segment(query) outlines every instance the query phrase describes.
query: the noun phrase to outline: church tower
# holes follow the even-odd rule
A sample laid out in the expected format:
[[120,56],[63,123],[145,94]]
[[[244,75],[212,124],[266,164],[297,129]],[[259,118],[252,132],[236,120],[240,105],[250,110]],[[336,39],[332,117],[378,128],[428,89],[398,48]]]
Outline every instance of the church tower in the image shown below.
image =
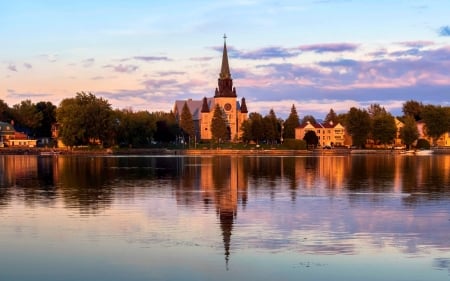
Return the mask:
[[214,98],[210,99],[203,98],[201,110],[201,139],[211,139],[212,137],[210,130],[211,121],[212,119],[215,106],[219,105],[227,119],[227,126],[229,134],[228,139],[231,141],[238,141],[241,135],[240,126],[247,118],[247,108],[244,97],[241,105],[237,99],[236,89],[233,85],[233,79],[231,78],[226,41],[226,37],[224,34],[224,41],[222,58],[221,69],[218,80],[218,86],[215,90]]

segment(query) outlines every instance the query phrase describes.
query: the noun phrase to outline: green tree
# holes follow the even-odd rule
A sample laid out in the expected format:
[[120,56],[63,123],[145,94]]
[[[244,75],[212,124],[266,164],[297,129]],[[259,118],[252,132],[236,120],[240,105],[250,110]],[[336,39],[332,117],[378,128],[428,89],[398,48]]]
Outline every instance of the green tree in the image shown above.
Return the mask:
[[263,118],[264,136],[267,142],[272,143],[274,143],[280,137],[280,133],[278,129],[279,123],[275,113],[273,109],[271,109],[268,115],[267,115]]
[[11,120],[11,110],[8,105],[8,104],[4,102],[4,101],[0,99],[0,121],[5,122],[10,122]]
[[39,137],[47,137],[47,138],[51,137],[51,130],[52,126],[56,121],[56,106],[51,103],[52,102],[47,102],[41,101],[36,104],[36,108],[38,112],[41,112],[42,116],[42,120],[39,127],[36,128],[36,136]]
[[422,119],[425,123],[426,128],[426,132],[428,136],[432,137],[434,146],[438,138],[443,134],[449,130],[450,126],[450,114],[449,109],[441,106],[429,105],[425,105],[422,110]]
[[421,113],[423,108],[423,104],[420,102],[412,100],[409,100],[403,104],[402,110],[405,116],[411,116],[417,121],[421,120]]
[[365,144],[370,131],[371,122],[369,114],[366,110],[363,110],[352,107],[347,114],[345,123],[347,132],[352,136],[353,144],[360,147],[364,147]]
[[224,140],[228,140],[229,133],[227,127],[227,120],[225,115],[221,107],[217,104],[216,105],[214,110],[213,117],[211,123],[211,132],[213,139],[215,139],[217,143],[219,143]]
[[180,118],[180,127],[182,130],[184,134],[185,140],[186,141],[192,138],[192,141],[195,135],[195,127],[192,114],[191,113],[187,104],[187,101],[183,106]]
[[21,103],[14,105],[12,111],[14,119],[14,124],[17,129],[26,133],[29,135],[36,136],[35,132],[38,127],[41,126],[41,122],[43,118],[42,113],[37,110],[36,105],[29,100],[19,102]]
[[416,121],[412,115],[407,115],[404,119],[404,125],[401,130],[400,133],[400,137],[405,145],[406,145],[408,150],[411,146],[413,142],[417,140],[419,136],[419,133],[417,128]]
[[285,121],[283,125],[284,126],[283,133],[283,138],[288,139],[290,138],[293,139],[295,138],[295,129],[300,126],[299,116],[294,105],[292,105],[290,113],[288,117]]
[[176,121],[175,116],[171,110],[169,113],[161,112],[156,114],[156,131],[154,135],[154,138],[156,141],[166,143],[175,141],[180,129]]
[[307,145],[310,146],[317,147],[319,141],[318,137],[314,131],[307,131],[304,136],[303,140],[306,141]]
[[395,138],[397,131],[395,122],[395,118],[391,114],[384,111],[380,113],[373,117],[372,122],[372,135],[374,139],[377,142],[381,144],[388,144],[393,142]]
[[241,125],[241,126],[240,130],[242,131],[242,135],[241,137],[242,141],[247,142],[249,142],[253,140],[252,129],[252,124],[250,119],[246,119]]
[[153,114],[151,114],[147,111],[140,111],[134,112],[130,109],[125,109],[121,110],[117,110],[114,112],[115,118],[115,124],[116,130],[115,139],[118,144],[122,146],[142,147],[146,147],[150,145],[153,138],[154,133],[156,129],[156,116]]
[[249,114],[249,120],[251,120],[251,134],[253,138],[254,141],[258,143],[262,140],[264,139],[265,132],[264,131],[263,122],[263,118],[261,114],[254,112],[253,112]]
[[387,112],[384,107],[380,106],[380,104],[371,104],[368,108],[367,112],[372,119],[376,117],[377,116],[382,115],[387,113]]
[[92,144],[99,143],[102,145],[111,137],[113,114],[111,107],[107,100],[97,97],[91,93],[80,92],[82,93],[77,93],[75,98],[71,98],[63,99],[57,109],[56,116],[57,121],[60,125],[60,129],[59,134],[63,142],[68,146]]
[[333,124],[337,124],[338,122],[338,117],[334,110],[331,108],[329,112],[326,116],[324,122],[325,123],[329,124],[331,121]]

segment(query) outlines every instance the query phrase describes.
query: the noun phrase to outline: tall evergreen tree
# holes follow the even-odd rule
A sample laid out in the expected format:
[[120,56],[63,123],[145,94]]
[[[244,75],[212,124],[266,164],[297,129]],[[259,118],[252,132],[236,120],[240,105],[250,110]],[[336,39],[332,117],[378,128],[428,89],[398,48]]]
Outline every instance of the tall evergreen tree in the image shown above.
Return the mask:
[[286,139],[291,139],[295,138],[295,128],[299,127],[300,125],[300,120],[294,104],[293,104],[291,108],[291,111],[287,119],[286,119],[284,123],[283,136]]
[[264,136],[263,118],[261,114],[254,112],[253,112],[249,114],[249,120],[251,120],[251,134],[253,138],[254,141],[258,143],[262,140],[263,140]]
[[266,115],[263,119],[264,134],[266,141],[272,143],[279,139],[280,134],[278,130],[278,121],[275,113],[273,109],[271,109],[268,115]]
[[338,117],[334,110],[331,108],[329,112],[326,116],[324,122],[329,124],[331,121],[333,124],[337,124],[338,122]]
[[214,110],[213,117],[211,123],[211,130],[212,136],[216,141],[216,142],[220,143],[220,141],[228,140],[229,136],[229,133],[227,127],[227,120],[223,111],[221,107],[217,104],[216,105]]
[[187,141],[192,138],[192,140],[193,140],[195,133],[195,127],[192,114],[191,113],[187,104],[187,102],[185,102],[183,106],[180,118],[180,127],[182,130],[184,134],[185,141]]
[[406,115],[404,119],[404,125],[400,132],[400,137],[405,145],[406,145],[408,149],[411,147],[412,143],[418,139],[419,135],[415,119],[413,115]]

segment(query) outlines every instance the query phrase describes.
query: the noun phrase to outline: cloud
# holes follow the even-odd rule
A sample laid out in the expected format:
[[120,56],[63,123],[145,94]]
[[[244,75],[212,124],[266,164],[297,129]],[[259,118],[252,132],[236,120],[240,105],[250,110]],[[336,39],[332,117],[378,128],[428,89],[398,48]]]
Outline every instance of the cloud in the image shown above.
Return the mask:
[[161,71],[157,73],[160,76],[179,75],[183,75],[187,73],[180,71]]
[[431,41],[425,41],[419,40],[417,41],[410,41],[400,42],[397,44],[404,46],[412,48],[420,48],[418,49],[425,47],[434,45],[435,43]]
[[117,65],[106,65],[102,67],[107,68],[111,68],[113,71],[121,73],[131,73],[136,71],[139,67],[135,65],[126,65],[121,64]]
[[89,67],[93,65],[95,61],[95,59],[93,58],[88,58],[90,59],[86,59],[82,61],[83,68],[84,67]]
[[32,67],[33,66],[29,63],[24,63],[23,66],[28,69],[31,69]]
[[444,26],[440,27],[440,28],[438,32],[439,36],[450,36],[450,26]]
[[[234,58],[242,59],[257,60],[266,59],[279,58],[283,58],[283,59],[297,56],[301,53],[299,51],[291,48],[276,47],[272,47],[260,48],[255,50],[247,51],[242,51],[230,46],[227,49],[229,57]],[[222,46],[218,47],[213,47],[214,50],[221,52],[223,51],[223,47]]]
[[202,62],[206,61],[210,61],[216,57],[192,57],[194,58],[190,58],[190,60],[195,61],[202,61]]
[[169,61],[171,60],[167,57],[163,56],[134,56],[133,59],[137,60],[146,61],[144,62],[159,61]]
[[298,49],[302,51],[311,51],[317,53],[321,53],[334,52],[332,53],[341,52],[354,51],[358,49],[359,45],[355,44],[347,43],[328,43],[324,44],[315,44],[299,46]]
[[9,64],[7,68],[9,70],[14,72],[18,72],[17,71],[16,65],[12,64]]

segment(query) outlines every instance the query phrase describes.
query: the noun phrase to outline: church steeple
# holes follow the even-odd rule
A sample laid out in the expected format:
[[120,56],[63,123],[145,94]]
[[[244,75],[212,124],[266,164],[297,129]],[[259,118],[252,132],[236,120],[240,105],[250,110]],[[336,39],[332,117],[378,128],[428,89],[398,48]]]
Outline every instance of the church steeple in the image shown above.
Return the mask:
[[226,35],[224,35],[224,43],[222,60],[221,71],[219,75],[218,84],[218,90],[216,87],[215,96],[216,97],[237,97],[236,92],[236,91],[233,87],[233,82],[231,78],[231,75],[229,66],[227,50],[226,43]]
[[224,43],[223,52],[221,69],[220,76],[221,79],[231,78],[230,70],[229,67],[227,50],[226,43],[226,36],[224,33]]

